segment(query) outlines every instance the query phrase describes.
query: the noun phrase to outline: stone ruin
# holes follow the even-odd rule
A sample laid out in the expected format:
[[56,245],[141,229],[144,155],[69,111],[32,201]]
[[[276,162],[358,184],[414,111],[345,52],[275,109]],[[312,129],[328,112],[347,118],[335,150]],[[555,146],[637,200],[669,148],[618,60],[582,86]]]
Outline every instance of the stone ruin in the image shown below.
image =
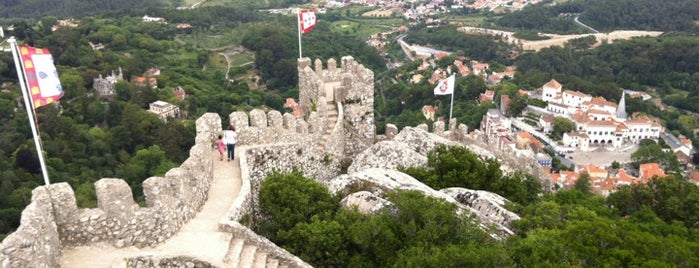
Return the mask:
[[[310,267],[306,263],[250,230],[259,214],[257,193],[266,176],[272,172],[286,172],[296,169],[328,186],[331,191],[342,192],[351,198],[342,201],[349,205],[365,206],[367,214],[390,206],[377,189],[417,189],[428,195],[439,197],[458,204],[461,209],[475,214],[486,225],[495,225],[499,231],[496,236],[512,234],[509,223],[519,217],[501,207],[506,199],[486,192],[457,189],[434,190],[396,170],[400,166],[425,166],[427,152],[439,144],[446,144],[466,146],[481,156],[498,158],[506,166],[535,174],[545,174],[536,164],[514,158],[513,154],[502,151],[490,151],[488,142],[468,135],[466,126],[452,119],[447,130],[443,121],[435,122],[432,134],[425,125],[399,130],[393,125],[387,125],[385,135],[376,135],[373,114],[373,73],[349,57],[343,57],[339,69],[333,59],[328,60],[326,70],[317,59],[312,70],[309,58],[298,59],[300,101],[303,117],[277,111],[252,110],[248,113],[235,111],[229,115],[230,124],[236,127],[239,137],[236,149],[240,151],[241,190],[225,216],[219,223],[219,230],[233,235],[259,247],[281,260],[287,267]],[[131,190],[123,180],[107,178],[95,183],[98,208],[77,208],[73,190],[66,182],[37,187],[32,193],[32,200],[22,213],[20,227],[0,244],[0,267],[58,267],[64,249],[84,245],[108,244],[117,247],[152,247],[171,237],[200,210],[207,198],[207,194],[213,175],[213,159],[210,155],[213,142],[222,130],[220,115],[208,113],[197,119],[195,145],[191,148],[189,158],[180,166],[169,171],[162,177],[150,177],[142,183],[147,206],[141,207],[133,201]],[[157,263],[196,263],[209,267],[207,260],[194,260],[187,256],[173,257],[136,256],[126,261],[137,267],[155,267]],[[374,186],[352,192],[346,192],[358,183]]]

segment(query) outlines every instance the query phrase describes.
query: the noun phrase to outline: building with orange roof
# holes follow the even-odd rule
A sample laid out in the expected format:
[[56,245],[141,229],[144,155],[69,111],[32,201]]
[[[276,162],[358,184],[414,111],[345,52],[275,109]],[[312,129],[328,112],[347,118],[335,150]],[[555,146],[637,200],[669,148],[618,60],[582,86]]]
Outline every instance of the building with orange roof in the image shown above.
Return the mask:
[[511,101],[510,97],[507,95],[501,95],[500,99],[500,103],[499,107],[501,114],[507,114],[507,112],[509,109],[509,108]]
[[542,100],[547,102],[556,97],[557,95],[558,94],[562,92],[562,86],[559,82],[554,79],[553,79],[548,82],[542,86]]
[[592,179],[606,179],[608,176],[608,171],[605,169],[601,168],[596,165],[591,163],[586,166],[584,170],[589,174]]
[[435,112],[436,110],[434,106],[429,105],[425,105],[422,109],[422,112],[426,119],[429,120],[434,121]]
[[486,90],[485,92],[480,94],[479,97],[479,102],[482,103],[489,101],[491,101],[491,103],[494,99],[494,91],[492,90]]
[[487,63],[481,63],[477,61],[473,60],[471,60],[471,64],[473,72],[475,75],[480,76],[485,75],[487,69],[488,70],[489,68],[489,64]]
[[607,179],[599,180],[593,182],[592,185],[592,191],[601,196],[606,197],[617,189],[617,183],[614,179],[608,178]]
[[523,149],[527,147],[530,143],[535,141],[536,139],[532,134],[526,131],[520,131],[516,136],[516,148],[519,149]]
[[174,88],[173,87],[173,92],[177,99],[182,100],[184,100],[186,97],[186,93],[184,89],[182,87],[178,86]]
[[664,172],[660,167],[658,163],[644,163],[646,164],[641,164],[639,168],[639,173],[640,179],[644,181],[644,182],[649,180],[656,176],[661,177],[667,176]]
[[619,169],[616,175],[617,183],[617,185],[628,185],[635,184],[639,183],[639,182],[638,178],[632,176],[627,173],[625,169]]
[[687,179],[691,182],[699,186],[699,171],[698,173],[695,169],[687,174]]
[[456,60],[455,59],[454,64],[457,68],[460,75],[465,76],[466,76],[471,73],[471,70],[467,67],[469,66],[464,65],[462,61],[460,60]]

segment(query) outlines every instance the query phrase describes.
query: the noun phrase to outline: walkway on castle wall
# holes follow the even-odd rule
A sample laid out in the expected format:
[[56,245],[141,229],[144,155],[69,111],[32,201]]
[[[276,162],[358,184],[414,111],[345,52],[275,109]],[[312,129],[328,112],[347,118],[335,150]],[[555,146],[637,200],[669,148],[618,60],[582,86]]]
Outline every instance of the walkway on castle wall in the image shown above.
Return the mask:
[[64,267],[76,268],[81,267],[126,267],[124,259],[128,257],[149,255],[158,256],[175,256],[182,255],[191,256],[201,260],[222,262],[231,242],[231,233],[218,232],[218,223],[225,214],[239,192],[241,186],[240,167],[237,155],[235,161],[219,161],[218,151],[212,151],[211,157],[215,158],[214,165],[214,178],[211,185],[208,198],[199,213],[182,227],[175,235],[163,243],[154,248],[144,248],[140,249],[133,246],[121,248],[116,248],[110,245],[98,246],[82,246],[65,250],[60,265]]

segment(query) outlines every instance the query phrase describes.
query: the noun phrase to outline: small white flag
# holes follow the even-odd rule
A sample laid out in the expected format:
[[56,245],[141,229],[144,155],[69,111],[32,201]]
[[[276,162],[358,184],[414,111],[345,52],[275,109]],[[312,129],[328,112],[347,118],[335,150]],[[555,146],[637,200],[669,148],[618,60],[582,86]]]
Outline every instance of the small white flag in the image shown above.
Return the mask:
[[444,80],[440,81],[436,87],[434,89],[434,94],[437,95],[444,95],[453,94],[454,92],[455,77],[456,76],[452,75],[451,76]]
[[299,20],[301,33],[307,33],[311,31],[314,27],[316,23],[316,15],[314,10],[301,10],[299,13]]

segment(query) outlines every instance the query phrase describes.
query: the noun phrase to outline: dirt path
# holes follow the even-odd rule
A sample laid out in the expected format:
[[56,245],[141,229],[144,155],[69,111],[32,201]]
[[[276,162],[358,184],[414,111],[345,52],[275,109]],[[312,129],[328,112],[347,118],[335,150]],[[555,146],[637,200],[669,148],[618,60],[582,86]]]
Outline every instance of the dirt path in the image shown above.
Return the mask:
[[214,166],[214,178],[210,187],[208,199],[198,214],[181,228],[177,234],[155,248],[145,248],[141,249],[134,247],[116,248],[109,245],[98,245],[77,247],[65,250],[60,265],[64,267],[76,268],[81,267],[125,267],[124,258],[131,256],[153,255],[172,256],[185,255],[195,257],[201,260],[211,260],[222,262],[228,249],[232,234],[217,231],[220,218],[224,216],[240,190],[241,184],[239,161],[237,155],[235,161],[229,162],[225,161],[218,161],[218,151],[212,151],[211,157],[215,157]]
[[500,35],[505,38],[510,42],[515,43],[521,42],[523,49],[537,51],[541,49],[553,46],[563,46],[568,40],[589,36],[595,36],[597,40],[597,45],[601,44],[603,40],[610,42],[614,40],[629,39],[634,37],[651,36],[653,37],[658,36],[664,32],[652,31],[646,31],[624,30],[615,31],[608,33],[602,33],[570,35],[542,34],[540,35],[549,37],[551,39],[531,41],[517,38],[513,36],[514,32],[510,32],[483,28],[471,27],[460,27],[459,31],[468,34],[479,34]]

